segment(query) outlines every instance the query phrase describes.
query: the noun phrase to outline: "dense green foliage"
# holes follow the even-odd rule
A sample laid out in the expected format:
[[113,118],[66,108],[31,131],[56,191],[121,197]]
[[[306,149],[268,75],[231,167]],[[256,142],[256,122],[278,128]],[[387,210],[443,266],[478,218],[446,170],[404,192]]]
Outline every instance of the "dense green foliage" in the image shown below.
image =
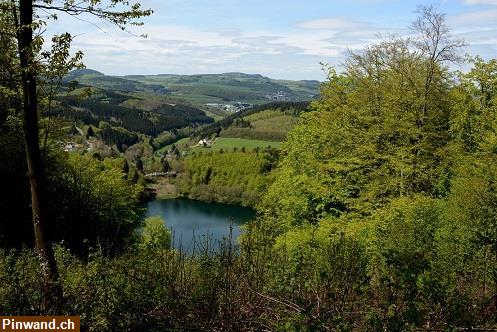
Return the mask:
[[[122,159],[108,159],[100,161],[87,155],[82,156],[78,154],[69,155],[63,154],[55,145],[50,145],[45,150],[44,160],[47,185],[46,196],[50,220],[49,227],[52,241],[57,242],[63,241],[65,245],[79,255],[86,255],[89,249],[99,247],[106,253],[117,253],[127,246],[133,239],[135,230],[141,219],[141,208],[139,202],[144,187],[129,182],[123,172]],[[2,212],[0,226],[0,248],[20,247],[24,245],[32,246],[33,237],[30,210],[29,183],[27,179],[22,138],[15,124],[3,123],[0,127],[0,177],[2,181],[0,207]]]
[[267,148],[259,153],[245,151],[247,152],[206,152],[187,157],[184,161],[182,172],[178,185],[180,190],[180,194],[204,201],[212,201],[253,206],[257,203],[267,186],[271,183],[272,179],[270,172],[276,165],[278,154],[276,150]]
[[[259,206],[258,233],[269,243],[274,257],[280,253],[291,258],[283,273],[283,284],[296,291],[302,282],[312,290],[335,280],[349,287],[338,315],[348,327],[399,330],[426,328],[495,326],[497,283],[496,273],[495,190],[495,123],[497,67],[494,60],[486,62],[478,58],[471,60],[474,66],[470,72],[450,74],[441,63],[428,64],[430,60],[409,49],[402,40],[375,46],[351,57],[346,73],[339,75],[330,70],[330,81],[323,87],[321,100],[313,104],[313,111],[302,115],[301,121],[290,134],[283,148],[284,158],[277,178]],[[346,258],[332,275],[322,270],[330,258],[329,248],[337,239],[344,242],[340,250],[351,250]],[[321,327],[338,325],[316,311],[313,321]]]
[[111,146],[116,145],[119,149],[124,150],[124,148],[132,145],[138,142],[138,135],[125,129],[121,127],[111,127],[108,123],[100,122],[98,135],[107,145]]
[[[59,216],[52,232],[56,236],[57,242],[62,240],[70,247],[84,251],[98,246],[104,253],[111,254],[123,251],[133,240],[135,230],[140,224],[142,209],[139,200],[143,187],[136,185],[127,180],[122,166],[118,167],[107,160],[101,162],[89,156],[71,155],[68,160],[64,162],[50,187],[51,194],[57,198],[54,208]],[[84,246],[80,248],[75,247],[79,244]]]
[[187,127],[178,130],[174,129],[170,131],[163,132],[153,139],[152,144],[155,150],[159,150],[164,148],[180,140],[189,136],[192,132],[192,128]]

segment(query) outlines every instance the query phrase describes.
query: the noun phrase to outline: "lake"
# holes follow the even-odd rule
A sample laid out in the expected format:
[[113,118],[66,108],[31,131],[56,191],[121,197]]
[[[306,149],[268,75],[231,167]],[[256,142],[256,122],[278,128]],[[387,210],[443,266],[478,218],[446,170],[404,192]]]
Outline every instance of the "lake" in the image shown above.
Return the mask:
[[166,222],[166,226],[173,230],[174,240],[173,246],[178,249],[181,243],[182,248],[187,251],[191,252],[193,248],[193,235],[195,234],[196,243],[195,247],[198,248],[198,243],[204,241],[208,237],[216,248],[220,241],[229,235],[230,220],[234,221],[232,235],[234,240],[240,233],[240,226],[251,219],[255,218],[255,210],[241,206],[217,203],[211,203],[187,199],[166,199],[164,200],[155,200],[148,203],[146,207],[146,216],[161,216]]

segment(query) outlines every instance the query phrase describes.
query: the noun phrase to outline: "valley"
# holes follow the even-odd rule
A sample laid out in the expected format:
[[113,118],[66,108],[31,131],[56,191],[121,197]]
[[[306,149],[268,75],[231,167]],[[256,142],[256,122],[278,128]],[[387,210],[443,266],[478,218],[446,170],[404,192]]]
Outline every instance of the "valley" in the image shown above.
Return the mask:
[[[72,153],[87,153],[101,159],[109,158],[119,160],[128,170],[128,178],[144,185],[150,197],[166,198],[187,197],[201,200],[253,206],[270,182],[270,172],[278,163],[278,152],[287,134],[296,124],[301,113],[306,111],[310,101],[301,99],[317,95],[317,82],[309,81],[297,82],[272,80],[262,76],[235,73],[216,75],[196,75],[188,76],[168,75],[112,77],[87,69],[72,71],[63,79],[65,92],[57,98],[57,105],[51,113],[58,121],[65,123],[66,133],[60,137],[66,150]],[[214,110],[213,105],[220,95],[226,100],[241,100],[255,104],[233,112],[220,108]],[[268,96],[283,89],[293,101],[276,101]]]
[[[126,94],[130,97],[129,106],[153,107],[161,103],[192,105],[205,111],[211,116],[218,119],[230,113],[237,112],[258,105],[277,101],[307,101],[317,98],[320,82],[311,80],[303,81],[275,80],[256,74],[232,73],[196,75],[148,75],[108,76],[92,69],[80,69],[70,73],[63,80],[68,83],[75,82],[84,86],[113,91]],[[145,97],[147,106],[132,101],[134,96],[140,101],[140,96]]]

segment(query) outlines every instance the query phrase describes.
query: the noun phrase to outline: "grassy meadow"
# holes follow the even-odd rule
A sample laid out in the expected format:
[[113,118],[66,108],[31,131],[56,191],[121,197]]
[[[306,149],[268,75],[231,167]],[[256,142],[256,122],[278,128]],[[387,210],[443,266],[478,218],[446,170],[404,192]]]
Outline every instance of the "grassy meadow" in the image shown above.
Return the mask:
[[237,138],[219,137],[214,142],[211,147],[201,147],[197,146],[190,149],[190,152],[197,152],[220,151],[220,150],[227,151],[231,151],[235,149],[239,150],[243,148],[247,150],[252,150],[257,148],[261,149],[270,146],[273,148],[280,148],[282,142],[272,141],[257,140]]

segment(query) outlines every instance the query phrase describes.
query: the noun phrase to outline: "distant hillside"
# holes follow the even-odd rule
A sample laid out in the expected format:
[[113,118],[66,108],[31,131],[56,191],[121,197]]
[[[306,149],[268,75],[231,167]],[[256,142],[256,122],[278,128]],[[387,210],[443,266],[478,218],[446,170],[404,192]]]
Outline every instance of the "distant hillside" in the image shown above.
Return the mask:
[[306,112],[310,102],[275,102],[256,106],[254,108],[242,111],[231,115],[221,120],[206,126],[196,134],[199,137],[207,137],[216,134],[222,137],[241,138],[248,139],[274,141],[282,141],[286,139],[287,133],[291,130],[298,120],[298,118],[302,112]]
[[[172,140],[184,137],[184,133],[179,135],[171,130],[189,127],[194,129],[198,135],[206,137],[215,133],[226,138],[235,138],[274,141],[282,141],[297,120],[298,114],[307,107],[309,101],[318,94],[319,81],[296,81],[274,80],[263,76],[238,73],[195,75],[133,75],[121,77],[109,76],[91,69],[82,69],[70,72],[64,79],[67,91],[58,97],[59,107],[54,111],[56,115],[68,119],[81,121],[87,125],[98,126],[100,121],[108,122],[112,127],[121,127],[133,132],[158,137],[156,144],[157,148],[162,148]],[[254,115],[265,110],[272,110],[262,114]]]
[[123,92],[148,92],[164,94],[167,93],[166,89],[161,85],[145,84],[135,81],[123,78],[111,76],[107,76],[97,71],[89,69],[81,69],[72,71],[64,77],[64,82],[68,83],[75,81],[82,85],[90,86],[104,89],[108,89]]
[[198,106],[205,106],[205,104],[219,104],[221,108],[226,104],[239,102],[253,104],[261,104],[273,101],[305,101],[313,99],[318,93],[320,82],[316,81],[298,81],[276,80],[256,74],[255,75],[239,73],[190,75],[132,75],[120,77],[114,76],[108,76],[90,69],[74,70],[65,78],[66,82],[73,81],[85,85],[125,92],[148,92],[182,98],[187,101]]
[[300,101],[309,100],[318,94],[319,81],[294,81],[276,80],[257,74],[253,75],[241,73],[226,73],[224,74],[180,75],[141,75],[125,76],[125,78],[147,84],[158,85],[162,85],[167,88],[170,93],[182,96],[194,102],[205,103],[244,102],[255,104],[265,103],[276,100],[287,101]]
[[89,69],[78,69],[72,71],[66,75],[64,79],[67,81],[79,80],[84,79],[89,79],[93,77],[104,76],[104,74],[95,70]]
[[98,126],[101,120],[107,122],[114,126],[122,127],[130,131],[155,136],[167,130],[212,123],[213,119],[209,117],[201,110],[186,104],[175,104],[150,95],[139,96],[105,89],[81,87],[67,94],[58,97],[58,107],[53,111],[53,115],[72,120],[77,120],[87,125]]

